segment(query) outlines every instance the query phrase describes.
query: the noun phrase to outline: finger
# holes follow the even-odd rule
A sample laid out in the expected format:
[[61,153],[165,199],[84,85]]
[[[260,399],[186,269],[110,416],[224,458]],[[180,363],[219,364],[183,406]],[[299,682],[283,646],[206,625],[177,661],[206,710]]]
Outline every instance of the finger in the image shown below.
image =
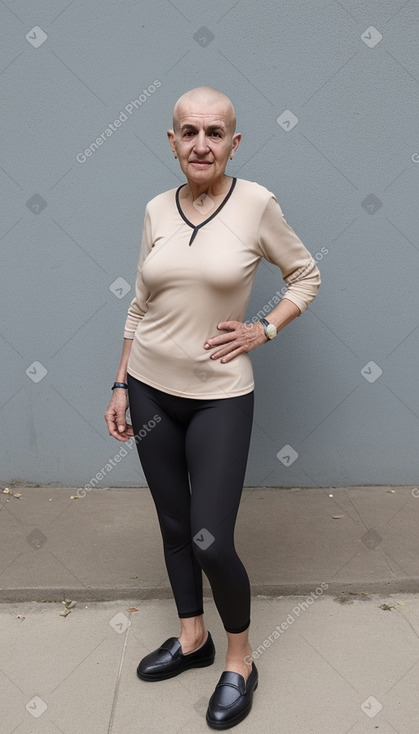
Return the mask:
[[204,348],[208,349],[209,348],[229,343],[229,342],[233,341],[237,338],[237,334],[232,331],[220,335],[208,338],[204,344]]
[[121,435],[117,430],[118,429],[114,428],[108,427],[108,431],[111,436],[119,440],[122,440],[122,436]]
[[123,440],[123,434],[120,433],[114,423],[108,423],[108,431],[111,436],[119,440]]
[[237,352],[237,353],[245,351],[243,344],[239,343],[233,343],[223,349],[221,349],[211,355],[210,359],[219,359],[225,357],[229,354],[233,352]]
[[227,331],[235,330],[240,323],[241,326],[241,322],[233,321],[227,321],[223,322],[219,322],[216,327],[220,330],[229,330]]
[[223,348],[219,349],[210,355],[210,359],[219,359],[235,351],[235,356],[240,353],[244,352],[248,352],[259,346],[266,341],[265,337],[261,338],[259,335],[251,341],[244,335],[240,334],[236,334],[234,340],[230,340],[223,345],[213,345],[216,346],[223,346]]
[[117,433],[119,439],[122,436],[124,440],[129,439],[127,438],[132,438],[134,435],[133,427],[129,424],[126,424],[126,430],[122,433]]
[[121,433],[115,428],[111,431],[110,432],[110,433],[113,437],[119,441],[125,442],[129,440],[134,434],[131,426],[128,425],[126,430],[122,433]]
[[121,411],[117,411],[110,409],[112,410],[106,412],[104,417],[107,424],[108,431],[111,436],[120,440],[127,440],[127,426],[125,418],[125,413]]
[[115,422],[115,417],[113,411],[109,412],[107,411],[105,414],[105,419],[109,434],[110,432],[111,436],[116,429]]
[[128,434],[119,434],[116,430],[114,434],[112,434],[115,439],[119,441],[124,442],[128,441],[130,437]]
[[122,434],[126,431],[127,425],[126,421],[125,412],[120,412],[119,410],[116,415],[116,417],[115,421],[117,429],[120,434]]
[[216,344],[223,343],[223,339],[228,336],[230,336],[230,338],[234,338],[234,333],[237,328],[241,326],[241,322],[233,321],[228,321],[224,322],[219,322],[216,328],[222,331],[227,331],[228,333],[222,335],[218,335],[211,337],[206,341],[204,347],[209,348],[205,345],[209,344],[211,346]]
[[229,362],[236,357],[244,352],[243,348],[241,347],[230,352],[222,358],[221,359],[221,363],[223,364]]

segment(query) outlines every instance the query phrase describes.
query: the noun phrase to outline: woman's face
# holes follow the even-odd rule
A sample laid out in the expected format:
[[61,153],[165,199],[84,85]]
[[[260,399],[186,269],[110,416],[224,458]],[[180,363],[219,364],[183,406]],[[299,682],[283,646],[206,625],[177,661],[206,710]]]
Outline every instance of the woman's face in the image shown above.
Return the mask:
[[175,122],[175,129],[168,132],[169,139],[172,150],[178,157],[181,168],[187,179],[197,185],[211,185],[222,179],[228,160],[232,157],[240,142],[241,134],[234,134],[234,120],[228,105],[212,100],[207,103],[199,102],[193,100],[181,105],[177,111]]

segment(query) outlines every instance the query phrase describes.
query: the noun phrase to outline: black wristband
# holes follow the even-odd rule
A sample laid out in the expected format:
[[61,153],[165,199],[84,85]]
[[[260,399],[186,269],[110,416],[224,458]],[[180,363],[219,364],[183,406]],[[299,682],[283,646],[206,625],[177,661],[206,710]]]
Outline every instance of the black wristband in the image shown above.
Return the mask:
[[118,388],[128,389],[128,384],[124,382],[114,382],[113,386],[112,386],[111,390],[115,390],[113,389]]

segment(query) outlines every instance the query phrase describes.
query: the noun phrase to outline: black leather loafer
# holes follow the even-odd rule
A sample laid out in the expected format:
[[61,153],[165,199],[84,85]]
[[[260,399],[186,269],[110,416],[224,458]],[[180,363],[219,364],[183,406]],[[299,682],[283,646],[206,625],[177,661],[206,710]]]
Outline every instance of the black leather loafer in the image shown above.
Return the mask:
[[215,647],[210,632],[208,632],[207,640],[202,646],[195,651],[189,653],[183,654],[180,642],[178,638],[172,637],[167,640],[156,650],[145,656],[140,662],[137,668],[137,674],[140,679],[147,681],[151,681],[162,680],[173,677],[190,668],[206,667],[210,665],[214,662],[215,652]]
[[230,671],[224,671],[221,676],[217,685],[209,701],[206,717],[207,724],[212,728],[217,729],[227,729],[239,723],[247,716],[251,709],[252,705],[253,692],[256,690],[258,683],[258,671],[253,661],[252,664],[252,670],[247,680],[240,674]]

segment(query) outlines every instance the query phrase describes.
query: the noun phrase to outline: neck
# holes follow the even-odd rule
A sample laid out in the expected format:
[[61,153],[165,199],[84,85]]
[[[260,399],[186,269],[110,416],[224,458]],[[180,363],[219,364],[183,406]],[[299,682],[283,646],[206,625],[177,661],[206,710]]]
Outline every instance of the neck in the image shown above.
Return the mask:
[[187,186],[183,189],[185,198],[191,197],[194,202],[201,194],[205,194],[210,197],[215,197],[225,195],[229,189],[231,184],[232,178],[224,174],[221,178],[214,182],[208,183],[198,183],[188,179]]

